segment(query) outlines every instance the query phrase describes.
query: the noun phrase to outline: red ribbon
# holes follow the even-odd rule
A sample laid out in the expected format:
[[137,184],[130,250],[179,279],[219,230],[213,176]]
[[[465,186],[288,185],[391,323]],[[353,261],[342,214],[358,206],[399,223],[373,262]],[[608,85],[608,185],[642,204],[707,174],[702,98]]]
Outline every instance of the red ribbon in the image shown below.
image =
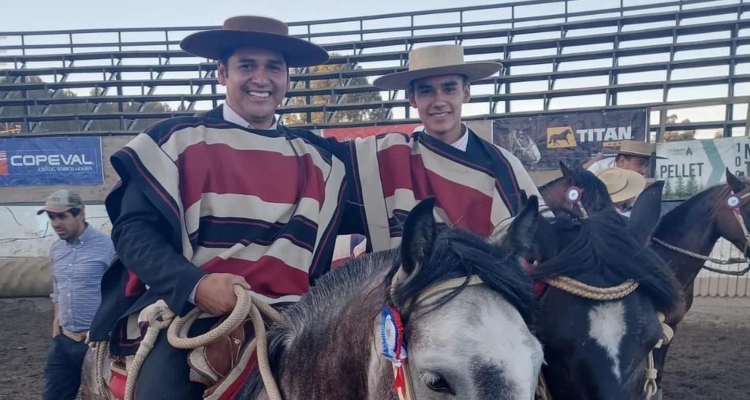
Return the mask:
[[530,276],[532,272],[532,265],[528,263],[526,259],[522,257],[521,259],[521,263],[526,272],[530,279],[534,293],[537,298],[541,297],[547,289],[547,284],[544,282],[536,282],[532,280]]
[[396,374],[394,380],[394,384],[392,390],[395,393],[399,394],[405,398],[406,393],[405,380],[405,375],[403,369],[403,364],[395,368]]

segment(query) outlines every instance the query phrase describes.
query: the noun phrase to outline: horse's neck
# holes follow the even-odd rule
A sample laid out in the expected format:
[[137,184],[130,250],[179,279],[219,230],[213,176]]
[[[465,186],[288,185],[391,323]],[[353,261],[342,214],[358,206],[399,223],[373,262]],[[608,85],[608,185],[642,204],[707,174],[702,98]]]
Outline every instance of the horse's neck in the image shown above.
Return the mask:
[[[330,304],[323,306],[314,304],[316,311],[306,322],[307,327],[300,329],[286,353],[282,377],[285,384],[285,389],[291,399],[317,400],[327,400],[366,399],[372,396],[371,379],[368,375],[373,362],[373,357],[379,357],[372,349],[372,344],[378,342],[379,338],[376,333],[376,320],[384,300],[384,292],[378,288],[378,283],[383,279],[384,271],[378,271],[366,281],[360,281],[356,292],[348,285],[344,287],[331,286],[325,295],[338,297],[338,308]],[[330,292],[340,288],[344,293],[335,294]]]
[[[669,212],[663,217],[659,227],[653,236],[664,242],[690,252],[708,257],[720,236],[718,232],[712,211],[715,202],[713,193],[706,193],[706,198],[696,202],[691,207],[684,209],[679,207]],[[655,244],[654,249],[662,258],[669,261],[669,265],[675,272],[679,281],[686,286],[693,281],[701,269],[705,261],[668,249],[661,245]]]

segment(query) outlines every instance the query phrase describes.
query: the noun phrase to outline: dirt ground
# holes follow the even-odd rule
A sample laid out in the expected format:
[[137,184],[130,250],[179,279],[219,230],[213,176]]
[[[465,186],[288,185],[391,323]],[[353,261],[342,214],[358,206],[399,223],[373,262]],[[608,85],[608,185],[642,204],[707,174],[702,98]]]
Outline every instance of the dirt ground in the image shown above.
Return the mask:
[[[750,300],[697,299],[695,303],[676,335],[667,362],[664,385],[664,398],[668,400],[707,400],[750,399]],[[33,299],[0,300],[0,384],[0,400],[40,399],[45,355],[51,330],[52,312],[48,301]]]

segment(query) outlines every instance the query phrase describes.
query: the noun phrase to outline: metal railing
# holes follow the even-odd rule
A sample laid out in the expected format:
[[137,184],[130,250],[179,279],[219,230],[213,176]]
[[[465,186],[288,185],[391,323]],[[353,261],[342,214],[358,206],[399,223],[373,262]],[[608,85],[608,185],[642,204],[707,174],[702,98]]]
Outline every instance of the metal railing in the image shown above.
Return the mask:
[[[415,46],[448,42],[464,44],[468,59],[495,59],[504,63],[503,74],[474,82],[470,119],[492,119],[508,114],[519,115],[544,113],[557,109],[612,109],[624,104],[668,108],[674,105],[726,97],[724,116],[694,124],[697,129],[720,129],[727,135],[746,125],[747,117],[737,118],[735,110],[750,78],[750,19],[744,19],[750,4],[743,1],[688,0],[638,4],[625,0],[603,1],[599,9],[583,9],[577,1],[547,0],[506,3],[428,11],[289,23],[293,35],[320,43],[333,55],[328,65],[340,69],[295,71],[290,77],[294,85],[279,113],[302,115],[302,127],[317,128],[415,122],[412,111],[401,93],[382,92],[369,85],[369,78],[404,69],[409,50]],[[117,134],[137,131],[156,119],[190,114],[219,104],[224,95],[214,76],[215,64],[184,53],[178,48],[179,39],[194,31],[218,27],[212,26],[21,32],[0,32],[0,81],[0,124],[21,124],[23,134]],[[387,109],[386,118],[336,122],[338,112]],[[726,67],[726,72],[691,78],[691,71]],[[694,91],[687,100],[674,100],[670,94],[682,90]],[[706,87],[727,87],[723,94],[699,93]],[[686,127],[659,123],[660,131]],[[159,102],[168,104],[169,108],[148,107]],[[660,79],[636,77],[662,73]],[[531,102],[538,104],[523,110],[519,105]],[[314,83],[325,80],[334,82],[323,87]],[[322,114],[325,118],[314,120],[314,114]],[[316,98],[325,104],[310,104]],[[582,104],[578,99],[595,99]]]

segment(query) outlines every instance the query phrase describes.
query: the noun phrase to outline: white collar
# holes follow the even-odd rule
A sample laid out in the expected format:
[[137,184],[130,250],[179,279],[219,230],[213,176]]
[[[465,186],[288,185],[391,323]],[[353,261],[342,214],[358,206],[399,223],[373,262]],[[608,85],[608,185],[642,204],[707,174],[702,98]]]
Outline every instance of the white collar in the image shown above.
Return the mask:
[[[468,133],[468,129],[465,124],[462,123],[462,129],[463,133],[461,137],[457,140],[450,144],[453,147],[465,152],[467,149],[469,137]],[[413,132],[417,132],[422,131],[426,134],[428,134],[425,129],[423,125],[419,125],[421,126],[416,127]]]
[[[223,118],[227,121],[251,129],[256,129],[248,122],[243,118],[235,111],[225,102],[222,108],[223,110]],[[274,117],[274,122],[271,127],[266,130],[276,130],[278,125],[278,118]]]

